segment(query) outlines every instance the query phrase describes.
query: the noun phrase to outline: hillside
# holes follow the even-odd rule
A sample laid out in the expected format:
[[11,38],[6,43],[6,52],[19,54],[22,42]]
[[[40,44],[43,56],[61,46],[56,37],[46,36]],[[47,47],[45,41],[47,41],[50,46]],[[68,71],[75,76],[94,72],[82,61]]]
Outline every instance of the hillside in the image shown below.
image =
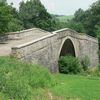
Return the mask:
[[67,22],[67,21],[72,19],[74,16],[72,15],[64,16],[66,15],[63,15],[55,17],[60,21],[63,22]]
[[80,75],[75,75],[57,74],[52,74],[52,75],[43,67],[39,65],[34,65],[16,60],[15,58],[7,57],[0,57],[0,100],[100,100],[100,77],[94,76],[89,76],[91,75],[86,76]]

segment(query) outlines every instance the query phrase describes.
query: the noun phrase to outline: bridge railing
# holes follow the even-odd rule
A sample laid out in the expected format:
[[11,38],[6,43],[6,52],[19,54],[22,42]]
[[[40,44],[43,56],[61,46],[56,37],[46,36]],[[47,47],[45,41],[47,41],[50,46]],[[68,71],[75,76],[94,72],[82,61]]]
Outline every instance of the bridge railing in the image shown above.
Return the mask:
[[[74,37],[78,39],[88,40],[93,42],[98,43],[98,39],[89,35],[88,35],[85,33],[79,33],[74,30],[73,30],[69,28],[66,28],[52,32],[54,34],[63,33],[67,31],[68,33],[68,30],[70,34],[67,35],[70,35],[71,37],[75,36]],[[72,33],[72,34],[71,35],[71,33]],[[74,34],[75,35],[73,35],[73,34]]]

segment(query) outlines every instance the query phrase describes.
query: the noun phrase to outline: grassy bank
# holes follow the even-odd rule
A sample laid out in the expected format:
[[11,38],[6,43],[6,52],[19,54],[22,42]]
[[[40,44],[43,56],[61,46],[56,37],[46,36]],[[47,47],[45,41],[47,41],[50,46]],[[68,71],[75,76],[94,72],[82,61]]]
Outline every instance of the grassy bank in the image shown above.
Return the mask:
[[4,57],[0,57],[0,100],[39,100],[100,100],[100,77],[87,75],[88,76],[76,75],[57,74],[50,74],[47,69],[46,69],[40,65],[34,65],[27,63],[21,62],[15,59],[16,58]]
[[53,79],[51,75],[48,71],[47,69],[42,66],[38,65],[34,65],[27,63],[19,61],[14,58],[6,57],[0,57],[0,100],[10,100],[8,99],[13,100],[31,100],[32,97],[33,99],[32,93],[33,95],[33,90],[37,88],[45,88],[49,87],[53,85],[52,79]]

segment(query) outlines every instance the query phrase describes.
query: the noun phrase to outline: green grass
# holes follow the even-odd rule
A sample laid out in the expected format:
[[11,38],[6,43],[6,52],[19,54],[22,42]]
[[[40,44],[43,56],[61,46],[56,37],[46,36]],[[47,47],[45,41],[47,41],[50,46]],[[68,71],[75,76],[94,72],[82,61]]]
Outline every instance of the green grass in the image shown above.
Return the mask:
[[21,99],[26,100],[100,100],[100,77],[95,76],[91,75],[93,76],[87,75],[89,76],[75,75],[57,74],[50,74],[47,69],[46,69],[40,65],[35,65],[19,61],[14,58],[6,57],[0,57],[0,100],[23,100]]
[[52,82],[53,84],[52,79],[53,79],[51,75],[48,71],[47,69],[40,65],[34,65],[32,64],[19,61],[14,58],[10,57],[0,57],[0,100],[31,100],[33,94],[33,90],[37,88],[45,88],[49,87],[53,85]]
[[74,16],[72,15],[68,15],[70,16],[58,16],[57,19],[59,19],[60,22],[67,22],[67,21],[72,19]]
[[76,100],[76,99],[81,100],[100,100],[100,77],[92,77],[88,76],[74,75],[69,75],[57,74],[59,75],[55,75],[55,79],[56,78],[58,82],[56,86],[51,88],[51,90],[53,94],[58,96],[62,96],[66,98],[74,98]]

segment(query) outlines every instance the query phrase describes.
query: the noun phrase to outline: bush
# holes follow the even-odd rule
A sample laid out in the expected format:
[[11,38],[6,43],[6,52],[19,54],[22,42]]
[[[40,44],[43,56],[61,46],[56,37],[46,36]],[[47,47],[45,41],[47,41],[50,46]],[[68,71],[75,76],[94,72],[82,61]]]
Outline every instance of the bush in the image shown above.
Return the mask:
[[87,76],[96,77],[100,77],[100,69],[99,71],[98,67],[93,67],[95,68],[90,68],[84,72],[80,74]]
[[78,59],[79,58],[77,58],[70,56],[63,56],[59,59],[58,64],[59,62],[59,70],[61,73],[70,74],[76,74],[80,72],[81,70],[80,63]]
[[35,88],[40,88],[38,87],[42,88],[46,87],[54,85],[53,84],[53,82],[51,74],[49,73],[47,69],[39,65],[33,65],[28,63],[24,63],[19,61],[14,58],[6,57],[0,57],[0,97],[5,97],[9,98],[5,100],[31,100],[32,93],[32,89]]
[[100,64],[98,64],[97,67],[98,71],[100,71]]
[[88,56],[84,56],[82,60],[81,59],[81,64],[83,68],[84,71],[88,70],[88,68],[90,65],[90,60]]
[[82,72],[81,74],[86,76],[90,76],[94,77],[97,76],[95,77],[100,77],[100,64],[96,65],[98,66],[88,68],[88,70]]

